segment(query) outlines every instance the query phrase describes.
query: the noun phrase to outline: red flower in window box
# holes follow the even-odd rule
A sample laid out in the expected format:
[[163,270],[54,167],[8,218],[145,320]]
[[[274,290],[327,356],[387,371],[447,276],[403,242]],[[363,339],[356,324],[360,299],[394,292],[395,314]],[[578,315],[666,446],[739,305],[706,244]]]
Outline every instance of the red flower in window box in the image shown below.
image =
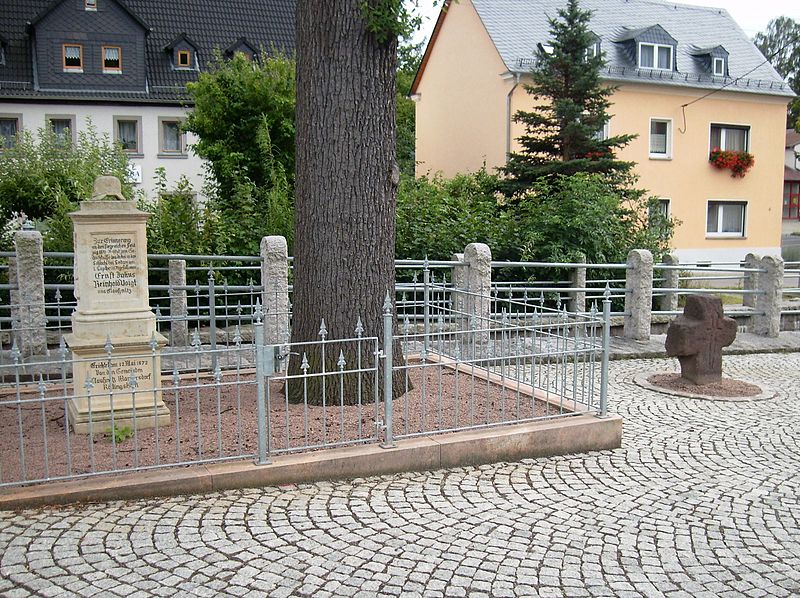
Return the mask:
[[733,178],[743,178],[755,162],[753,155],[747,152],[722,150],[718,148],[714,148],[710,154],[709,160],[712,165],[718,169],[727,169],[731,170]]

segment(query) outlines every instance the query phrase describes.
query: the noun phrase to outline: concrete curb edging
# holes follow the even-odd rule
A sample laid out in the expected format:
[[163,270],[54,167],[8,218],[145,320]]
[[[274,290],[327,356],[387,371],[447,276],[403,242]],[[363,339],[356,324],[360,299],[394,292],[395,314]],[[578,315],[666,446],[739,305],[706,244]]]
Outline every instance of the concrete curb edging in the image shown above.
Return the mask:
[[620,448],[622,436],[622,418],[618,416],[599,418],[593,415],[581,415],[557,419],[398,441],[396,448],[384,449],[376,445],[357,446],[273,457],[272,465],[259,466],[245,461],[194,466],[187,468],[135,473],[10,489],[0,492],[0,510],[17,510],[74,503],[87,503],[208,493],[234,489],[375,476],[405,472],[429,470]]

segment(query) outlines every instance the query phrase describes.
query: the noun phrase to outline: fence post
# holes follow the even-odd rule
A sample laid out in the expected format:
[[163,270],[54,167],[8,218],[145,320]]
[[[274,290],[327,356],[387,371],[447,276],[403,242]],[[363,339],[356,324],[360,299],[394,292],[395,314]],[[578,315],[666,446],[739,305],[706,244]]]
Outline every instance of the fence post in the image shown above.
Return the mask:
[[269,446],[271,442],[271,435],[270,418],[267,409],[267,395],[269,387],[269,381],[265,382],[266,372],[265,363],[267,355],[264,340],[264,324],[262,318],[263,314],[259,299],[257,300],[254,315],[253,330],[256,358],[257,404],[258,448],[256,465],[267,465],[271,463],[269,456]]
[[423,268],[423,348],[426,355],[429,353],[430,329],[430,270],[427,255],[424,259]]
[[384,416],[384,441],[381,448],[393,448],[395,445],[393,438],[393,395],[392,391],[393,357],[393,323],[392,302],[390,292],[387,290],[383,308],[383,321],[384,327],[383,350],[384,363],[383,378]]
[[[660,308],[662,311],[673,312],[678,310],[679,296],[677,292],[673,291],[666,291],[660,298]],[[662,275],[663,281],[662,286],[665,288],[675,289],[679,288],[680,280],[680,271],[676,269],[662,270]],[[667,254],[663,260],[663,264],[671,266],[678,266],[680,263],[678,257],[672,254]]]
[[629,252],[627,260],[625,305],[624,328],[624,334],[626,338],[643,341],[649,340],[652,314],[653,274],[653,259],[651,251],[636,249]]
[[492,254],[488,245],[481,243],[471,243],[464,249],[464,262],[466,266],[466,291],[465,304],[467,316],[475,320],[477,331],[475,341],[476,346],[485,345],[489,340],[489,319],[491,315],[491,266]]
[[190,342],[188,320],[188,305],[186,285],[186,260],[169,260],[168,268],[169,272],[170,316],[170,333],[172,347],[184,347],[189,346]]
[[267,236],[262,238],[260,246],[261,268],[262,301],[265,312],[264,339],[266,344],[281,345],[287,342],[289,330],[288,254],[287,241],[283,236]]
[[41,233],[35,230],[23,230],[15,233],[14,240],[16,255],[16,279],[19,304],[19,327],[17,337],[19,341],[19,349],[23,357],[47,354],[46,327],[47,323],[45,305],[43,245]]
[[208,271],[208,287],[209,309],[209,327],[211,358],[211,365],[212,371],[216,370],[218,361],[217,348],[217,332],[216,309],[215,276],[211,266]]
[[[744,272],[743,279],[743,290],[748,291],[757,291],[759,288],[759,272]],[[761,269],[761,256],[753,253],[748,253],[744,260],[744,265],[746,269]],[[757,295],[753,293],[747,293],[742,296],[742,306],[755,309],[757,302]]]
[[758,277],[758,290],[762,292],[757,295],[756,310],[761,313],[754,316],[753,321],[754,333],[769,337],[777,337],[780,331],[782,298],[783,292],[784,262],[780,257],[766,256],[760,259],[761,272]]
[[458,263],[452,267],[452,310],[457,326],[457,330],[461,331],[465,330],[465,325],[466,319],[464,314],[465,308],[463,291],[466,285],[466,266],[463,253],[455,253],[451,255],[451,261]]
[[[575,291],[570,293],[568,304],[568,310],[574,313],[582,313],[586,311],[586,291]],[[570,276],[570,280],[572,288],[578,288],[582,289],[586,288],[587,280],[587,268],[584,266],[578,266],[571,271]],[[586,263],[586,255],[580,255],[578,259],[582,263]]]
[[602,418],[607,417],[608,403],[608,384],[609,374],[610,340],[611,296],[610,287],[607,284],[603,296],[603,324],[601,374],[600,401],[598,416]]

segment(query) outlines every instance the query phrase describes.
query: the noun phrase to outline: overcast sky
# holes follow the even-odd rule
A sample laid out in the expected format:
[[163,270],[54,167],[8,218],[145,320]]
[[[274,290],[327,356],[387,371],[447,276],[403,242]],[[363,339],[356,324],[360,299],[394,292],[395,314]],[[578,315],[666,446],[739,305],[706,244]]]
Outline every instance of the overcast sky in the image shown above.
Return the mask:
[[[673,0],[675,3],[724,8],[728,11],[746,33],[751,37],[760,31],[764,30],[770,20],[779,16],[786,16],[800,21],[800,0],[701,0],[697,1]],[[434,0],[417,0],[420,13],[423,17],[423,26],[418,38],[427,40],[435,23],[439,8],[434,6]],[[415,0],[405,0],[410,3]],[[441,0],[437,4],[441,7]]]

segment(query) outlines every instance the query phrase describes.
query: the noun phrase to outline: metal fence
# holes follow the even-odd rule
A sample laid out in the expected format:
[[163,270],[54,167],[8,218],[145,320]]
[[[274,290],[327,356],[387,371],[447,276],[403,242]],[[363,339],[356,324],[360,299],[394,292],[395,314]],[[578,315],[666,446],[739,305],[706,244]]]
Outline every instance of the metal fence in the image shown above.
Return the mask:
[[[279,454],[369,443],[391,447],[396,439],[590,413],[605,415],[610,295],[603,300],[604,313],[579,314],[495,293],[474,293],[428,271],[418,288],[399,286],[395,302],[387,292],[381,335],[368,336],[356,320],[351,338],[329,338],[322,321],[318,338],[300,343],[265,344],[264,314],[259,297],[231,315],[225,308],[220,311],[229,327],[218,330],[216,345],[201,324],[214,296],[213,286],[195,294],[198,316],[191,321],[190,346],[163,346],[156,336],[136,353],[107,341],[99,356],[81,357],[69,350],[59,325],[53,324],[49,355],[23,356],[13,339],[0,364],[0,487],[231,460],[252,459],[263,465]],[[88,417],[75,417],[76,404],[82,404]],[[161,319],[162,326],[182,323]],[[81,383],[80,370],[90,372]],[[161,406],[170,412],[167,423]]]

